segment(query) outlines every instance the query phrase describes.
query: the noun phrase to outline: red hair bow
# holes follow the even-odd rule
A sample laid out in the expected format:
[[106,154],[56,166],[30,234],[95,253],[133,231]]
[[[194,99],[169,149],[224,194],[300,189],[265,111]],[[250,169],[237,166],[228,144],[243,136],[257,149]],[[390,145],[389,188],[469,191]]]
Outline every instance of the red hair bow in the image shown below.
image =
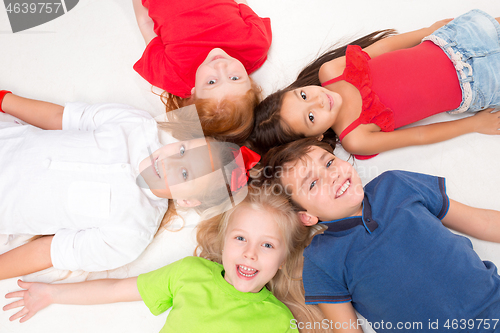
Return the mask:
[[[235,161],[238,167],[232,171],[231,178],[231,190],[232,192],[236,191],[245,185],[246,185],[249,177],[249,170],[255,166],[259,161],[261,157],[260,155],[247,148],[243,146],[237,151],[233,152],[235,159]],[[241,158],[238,156],[241,155]]]

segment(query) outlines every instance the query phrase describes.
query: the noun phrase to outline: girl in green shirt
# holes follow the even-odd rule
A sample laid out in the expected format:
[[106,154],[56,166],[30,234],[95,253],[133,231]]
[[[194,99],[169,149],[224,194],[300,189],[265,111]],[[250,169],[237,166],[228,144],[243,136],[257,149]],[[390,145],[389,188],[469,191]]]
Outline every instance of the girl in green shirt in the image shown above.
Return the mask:
[[302,259],[302,251],[309,237],[287,200],[280,196],[272,195],[268,189],[249,187],[249,192],[245,200],[234,208],[199,225],[197,230],[198,256],[185,258],[152,272],[125,279],[104,279],[71,284],[53,284],[17,282],[23,290],[7,294],[6,298],[22,298],[4,307],[4,311],[20,307],[19,311],[11,316],[10,320],[21,318],[20,323],[28,320],[40,310],[53,303],[64,304],[97,304],[143,300],[153,314],[157,315],[171,308],[162,332],[239,332],[242,328],[249,327],[256,332],[292,332],[297,330],[292,313],[282,302],[286,303],[298,317],[307,316],[308,312],[305,307],[302,294],[294,295],[288,292],[294,284],[302,285],[299,265]]

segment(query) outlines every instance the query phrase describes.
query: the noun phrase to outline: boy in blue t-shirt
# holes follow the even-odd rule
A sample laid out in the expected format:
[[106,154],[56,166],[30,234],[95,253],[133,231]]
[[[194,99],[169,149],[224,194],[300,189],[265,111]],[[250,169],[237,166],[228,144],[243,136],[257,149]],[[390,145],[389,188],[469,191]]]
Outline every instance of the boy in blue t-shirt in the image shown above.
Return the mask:
[[400,330],[431,332],[447,330],[465,330],[469,332],[500,332],[500,277],[494,264],[480,259],[473,249],[469,239],[452,233],[447,227],[483,240],[500,242],[500,212],[470,207],[447,198],[444,178],[402,171],[389,171],[382,174],[363,187],[356,171],[350,164],[334,156],[332,146],[312,138],[296,141],[270,151],[263,176],[266,182],[283,189],[297,208],[301,221],[306,225],[322,224],[327,227],[323,234],[316,235],[304,252],[303,279],[307,304],[318,304],[333,328],[342,328],[350,332],[361,332],[354,309],[366,318],[377,332]]

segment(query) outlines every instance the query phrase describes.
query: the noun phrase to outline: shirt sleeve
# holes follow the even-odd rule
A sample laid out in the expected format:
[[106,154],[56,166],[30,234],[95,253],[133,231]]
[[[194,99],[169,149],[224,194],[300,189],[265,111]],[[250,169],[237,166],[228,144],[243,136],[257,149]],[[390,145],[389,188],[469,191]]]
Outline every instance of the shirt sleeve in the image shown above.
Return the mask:
[[182,271],[185,266],[186,258],[180,260],[156,270],[148,273],[139,275],[137,282],[138,289],[141,296],[146,305],[154,315],[159,315],[172,307],[176,286]]
[[425,206],[433,215],[440,219],[444,218],[449,208],[449,199],[446,193],[445,178],[425,174],[402,171],[397,171],[396,174],[401,180],[407,184],[406,188],[411,188],[410,193],[406,194],[406,198],[412,192],[418,198],[419,202]]
[[303,281],[305,292],[305,303],[308,304],[333,303],[343,303],[351,301],[351,296],[349,293],[346,285],[328,274],[311,260],[305,256],[304,260],[303,277]]
[[62,229],[56,232],[51,245],[51,258],[53,266],[58,269],[71,270],[100,271],[112,269],[125,265],[133,261],[142,253],[152,240],[154,236],[150,233],[122,225],[115,225],[98,228],[91,228],[79,230],[66,229]]
[[239,4],[239,8],[241,17],[246,23],[254,26],[260,30],[263,36],[265,37],[270,47],[272,40],[272,33],[270,19],[268,18],[262,18],[257,15],[248,5],[244,4]]
[[[176,91],[172,92],[172,86],[179,84],[186,85],[176,80],[177,76],[172,73],[173,66],[169,60],[165,50],[165,46],[162,41],[160,36],[157,36],[150,41],[146,47],[140,59],[133,66],[134,70],[142,77],[151,84],[155,86],[166,90],[173,93],[179,93]],[[187,97],[184,93],[179,97]]]
[[62,130],[69,130],[92,131],[105,124],[114,123],[136,122],[139,123],[146,121],[151,121],[152,118],[150,114],[144,111],[136,109],[130,106],[121,104],[99,104],[91,105],[84,103],[66,103],[63,114]]

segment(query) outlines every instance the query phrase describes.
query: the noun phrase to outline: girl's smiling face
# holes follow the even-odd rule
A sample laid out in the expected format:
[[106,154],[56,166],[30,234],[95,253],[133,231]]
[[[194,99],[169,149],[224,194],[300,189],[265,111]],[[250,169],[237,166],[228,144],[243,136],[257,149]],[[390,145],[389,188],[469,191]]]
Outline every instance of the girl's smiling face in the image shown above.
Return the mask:
[[199,99],[206,99],[213,98],[220,100],[226,96],[239,96],[244,95],[247,91],[251,89],[251,81],[242,63],[238,60],[230,56],[221,49],[217,48],[211,50],[204,62],[198,68],[196,72],[195,86],[191,93]]
[[257,293],[275,276],[279,268],[284,262],[286,258],[287,248],[285,241],[277,223],[273,220],[272,216],[269,212],[253,209],[246,204],[233,213],[225,234],[224,245],[222,256],[222,260],[225,272],[224,279],[241,292],[250,292]]
[[208,147],[205,138],[187,140],[166,145],[157,150],[139,164],[139,169],[142,177],[152,192],[159,197],[174,199],[188,199],[195,198],[200,189],[207,187],[213,170]]
[[303,135],[306,137],[320,136],[333,126],[335,122],[342,103],[342,99],[340,95],[325,88],[318,86],[308,86],[295,89],[284,94],[281,110],[281,119],[292,129],[294,133]]

